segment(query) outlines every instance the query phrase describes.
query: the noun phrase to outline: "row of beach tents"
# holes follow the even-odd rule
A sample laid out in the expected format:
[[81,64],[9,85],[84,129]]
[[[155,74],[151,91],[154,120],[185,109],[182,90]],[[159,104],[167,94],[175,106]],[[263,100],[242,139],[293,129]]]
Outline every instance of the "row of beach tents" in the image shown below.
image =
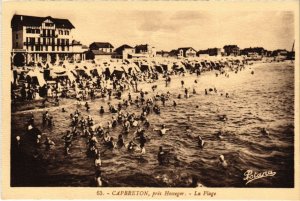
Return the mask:
[[193,70],[197,69],[201,70],[218,69],[226,66],[243,64],[244,60],[242,59],[235,59],[237,58],[229,59],[228,58],[224,60],[214,59],[216,60],[187,60],[189,59],[181,60],[157,60],[143,59],[131,61],[126,60],[117,62],[113,60],[107,60],[100,63],[86,62],[71,64],[66,61],[61,65],[54,65],[50,63],[41,64],[38,66],[30,67],[32,66],[25,66],[22,68],[18,68],[14,67],[12,72],[12,82],[16,82],[18,75],[22,74],[33,79],[42,87],[48,80],[58,79],[63,77],[67,78],[71,81],[75,81],[78,76],[89,76],[94,77],[104,73],[108,76],[115,76],[119,79],[126,73],[136,73],[148,71],[155,71],[159,73],[163,73],[169,70],[186,72],[188,70]]

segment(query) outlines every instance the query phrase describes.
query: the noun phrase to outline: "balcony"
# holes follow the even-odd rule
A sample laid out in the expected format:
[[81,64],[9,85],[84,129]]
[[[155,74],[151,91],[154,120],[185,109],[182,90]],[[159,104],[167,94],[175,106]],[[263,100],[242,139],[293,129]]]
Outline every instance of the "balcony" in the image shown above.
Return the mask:
[[40,37],[45,37],[56,38],[59,36],[56,34],[40,34]]
[[28,51],[25,49],[12,49],[12,52],[15,53],[24,53]]

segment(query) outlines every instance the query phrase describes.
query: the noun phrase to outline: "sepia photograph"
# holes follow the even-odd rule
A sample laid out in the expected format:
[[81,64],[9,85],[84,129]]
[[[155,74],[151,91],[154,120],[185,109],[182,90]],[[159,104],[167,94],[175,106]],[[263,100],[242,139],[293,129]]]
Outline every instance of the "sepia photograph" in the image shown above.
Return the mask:
[[[289,9],[231,9],[207,9],[196,6],[172,6],[168,9],[153,2],[148,8],[148,2],[123,3],[97,2],[48,2],[37,3],[24,1],[18,5],[6,2],[6,12],[3,19],[6,40],[3,59],[6,63],[6,72],[2,87],[7,89],[2,95],[7,100],[5,117],[7,123],[7,148],[9,187],[87,187],[95,190],[112,188],[127,187],[122,191],[113,190],[106,195],[154,197],[154,192],[134,191],[131,187],[158,189],[164,188],[163,195],[181,198],[185,196],[215,196],[214,192],[203,192],[203,189],[255,189],[294,189],[296,185],[296,162],[300,160],[295,150],[300,136],[295,129],[299,114],[298,101],[299,68],[297,55],[299,10]],[[190,191],[182,194],[172,191],[173,187]],[[102,195],[103,191],[97,191],[97,195]]]

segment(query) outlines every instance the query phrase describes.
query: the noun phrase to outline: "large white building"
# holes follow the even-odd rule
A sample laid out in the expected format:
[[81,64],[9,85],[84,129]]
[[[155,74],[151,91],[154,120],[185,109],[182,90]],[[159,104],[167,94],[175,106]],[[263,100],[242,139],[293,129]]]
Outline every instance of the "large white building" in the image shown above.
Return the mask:
[[53,63],[68,60],[71,62],[77,62],[75,61],[85,60],[85,56],[84,52],[86,51],[79,42],[73,39],[72,32],[75,27],[73,25],[68,19],[63,19],[53,18],[49,16],[47,17],[40,17],[20,15],[14,15],[11,21],[12,35],[12,48],[11,59],[12,65],[19,66],[32,63],[42,63],[49,62]]

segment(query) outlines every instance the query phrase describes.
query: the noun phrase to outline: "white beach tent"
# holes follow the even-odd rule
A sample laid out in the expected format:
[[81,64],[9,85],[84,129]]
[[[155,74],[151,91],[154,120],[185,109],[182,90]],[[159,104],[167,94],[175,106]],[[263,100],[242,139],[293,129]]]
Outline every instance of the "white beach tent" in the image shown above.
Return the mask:
[[26,76],[28,76],[32,79],[36,79],[40,87],[41,86],[42,86],[46,84],[46,81],[44,80],[43,73],[38,70],[40,69],[36,68],[34,69],[29,71]]

